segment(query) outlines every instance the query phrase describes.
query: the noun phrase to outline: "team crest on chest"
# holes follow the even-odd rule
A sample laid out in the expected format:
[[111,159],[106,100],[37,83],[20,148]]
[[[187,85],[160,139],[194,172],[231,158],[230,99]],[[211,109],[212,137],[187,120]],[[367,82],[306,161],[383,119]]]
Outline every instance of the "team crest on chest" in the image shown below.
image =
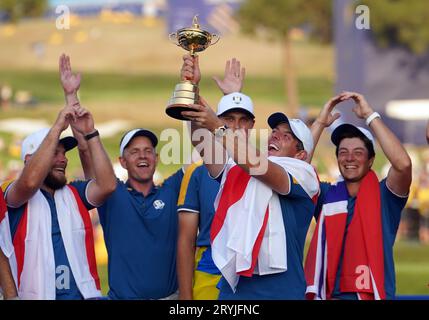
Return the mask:
[[164,208],[165,204],[162,200],[155,200],[153,203],[154,208],[158,210],[160,210]]

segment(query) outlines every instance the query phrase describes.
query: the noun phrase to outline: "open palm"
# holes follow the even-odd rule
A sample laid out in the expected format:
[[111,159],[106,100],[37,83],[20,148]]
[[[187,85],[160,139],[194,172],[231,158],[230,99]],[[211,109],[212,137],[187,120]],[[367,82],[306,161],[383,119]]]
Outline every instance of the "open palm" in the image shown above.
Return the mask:
[[59,63],[59,67],[61,83],[64,91],[67,94],[71,94],[76,93],[79,89],[81,81],[81,75],[79,74],[73,74],[71,69],[70,58],[64,54],[60,57]]
[[245,67],[242,68],[239,61],[234,58],[233,57],[232,61],[227,61],[225,66],[224,79],[220,79],[216,77],[213,78],[220,89],[225,95],[235,92],[240,92],[242,88],[245,75]]

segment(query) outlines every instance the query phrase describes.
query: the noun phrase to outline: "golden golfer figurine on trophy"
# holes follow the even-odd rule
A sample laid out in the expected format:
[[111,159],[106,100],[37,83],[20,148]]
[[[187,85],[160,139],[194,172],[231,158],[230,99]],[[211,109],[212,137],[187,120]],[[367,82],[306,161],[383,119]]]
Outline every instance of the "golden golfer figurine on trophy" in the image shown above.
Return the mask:
[[[174,41],[175,44],[190,52],[191,56],[196,56],[196,52],[204,51],[208,47],[218,42],[220,38],[218,35],[209,33],[209,32],[201,29],[198,23],[197,14],[193,19],[193,26],[189,28],[184,28],[180,29],[176,32],[169,35],[170,40]],[[184,80],[175,86],[175,89],[166,109],[166,113],[171,117],[181,120],[187,120],[181,114],[181,112],[192,110],[188,105],[198,103],[199,99],[199,90],[197,85],[188,80]]]

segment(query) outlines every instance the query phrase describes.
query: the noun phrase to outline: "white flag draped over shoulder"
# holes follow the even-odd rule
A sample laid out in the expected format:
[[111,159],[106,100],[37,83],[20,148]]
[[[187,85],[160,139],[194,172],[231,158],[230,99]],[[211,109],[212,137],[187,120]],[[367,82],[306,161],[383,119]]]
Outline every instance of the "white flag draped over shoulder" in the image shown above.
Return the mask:
[[[56,269],[52,239],[51,212],[48,202],[39,189],[27,203],[13,239],[11,235],[7,211],[4,215],[3,206],[0,224],[0,244],[4,254],[8,257],[15,283],[18,289],[18,294],[21,299],[28,300],[54,300],[56,296]],[[70,267],[80,292],[85,299],[99,297],[101,296],[100,283],[97,271],[94,248],[93,232],[89,214],[78,194],[77,190],[69,185],[56,191],[54,195],[60,229]]]
[[[224,170],[219,191],[215,201],[215,214],[211,229],[212,255],[214,262],[231,287],[235,291],[240,275],[251,277],[254,273],[262,275],[286,272],[287,266],[286,233],[278,194],[263,183],[248,174],[230,159]],[[269,160],[281,166],[286,172],[290,173],[312,200],[319,195],[319,184],[316,172],[310,164],[297,159],[286,157],[268,157]]]

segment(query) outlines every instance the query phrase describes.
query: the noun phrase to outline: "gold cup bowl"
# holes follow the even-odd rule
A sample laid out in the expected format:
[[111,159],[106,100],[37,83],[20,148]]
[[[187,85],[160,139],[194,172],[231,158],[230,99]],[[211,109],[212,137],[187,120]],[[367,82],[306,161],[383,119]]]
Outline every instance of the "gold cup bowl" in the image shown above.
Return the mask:
[[177,45],[188,51],[192,54],[193,56],[195,52],[199,52],[203,51],[211,45],[214,45],[220,39],[218,35],[209,33],[208,31],[202,30],[198,28],[182,28],[175,33],[171,33],[169,36],[170,40],[173,41]]

